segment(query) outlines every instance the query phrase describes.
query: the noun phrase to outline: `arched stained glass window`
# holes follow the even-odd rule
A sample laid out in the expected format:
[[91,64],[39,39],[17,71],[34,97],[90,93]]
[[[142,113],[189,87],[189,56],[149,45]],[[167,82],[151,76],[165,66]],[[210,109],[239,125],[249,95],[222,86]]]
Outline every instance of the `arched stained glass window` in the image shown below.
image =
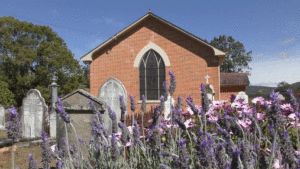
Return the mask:
[[140,99],[142,99],[142,95],[145,95],[146,100],[159,100],[160,96],[163,95],[163,83],[165,80],[165,65],[163,60],[159,54],[151,48],[150,50],[146,52],[142,58],[142,59],[139,66],[140,94]]

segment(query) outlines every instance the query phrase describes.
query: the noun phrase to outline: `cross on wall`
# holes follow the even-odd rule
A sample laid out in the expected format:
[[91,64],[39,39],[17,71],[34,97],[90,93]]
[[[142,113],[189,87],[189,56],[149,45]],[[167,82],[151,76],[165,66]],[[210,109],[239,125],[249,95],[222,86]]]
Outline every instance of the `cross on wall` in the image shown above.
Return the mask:
[[208,85],[208,79],[211,77],[207,75],[205,77],[207,81],[206,82]]

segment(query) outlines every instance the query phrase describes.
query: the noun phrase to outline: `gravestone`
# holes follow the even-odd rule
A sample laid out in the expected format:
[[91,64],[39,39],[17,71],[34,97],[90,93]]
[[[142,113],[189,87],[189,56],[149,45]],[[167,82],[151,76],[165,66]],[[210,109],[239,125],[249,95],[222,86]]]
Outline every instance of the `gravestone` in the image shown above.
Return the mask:
[[[68,123],[66,123],[68,136],[69,145],[73,145],[73,143],[77,143],[77,136],[79,136],[88,143],[93,135],[92,128],[95,124],[94,125],[93,119],[97,119],[97,115],[93,111],[90,106],[88,100],[91,100],[96,108],[101,114],[103,117],[105,110],[106,104],[100,99],[96,97],[90,93],[82,89],[78,89],[61,98],[61,101],[64,109],[67,113],[72,123]],[[56,139],[58,146],[58,148],[62,148],[62,138],[66,138],[66,134],[65,123],[62,118],[58,113],[57,115],[57,126]],[[80,146],[84,154],[84,158],[87,159],[88,149],[80,143]],[[75,131],[71,125],[71,124],[75,127]]]
[[284,101],[285,99],[285,97],[281,94],[279,94],[278,97],[281,101]]
[[42,97],[40,92],[36,89],[32,89],[30,90],[29,90],[26,96],[23,100],[22,107],[22,132],[23,138],[32,138],[41,137],[42,132],[44,129],[44,117],[47,116],[48,110],[48,108],[43,97]]
[[169,116],[171,112],[170,103],[172,99],[172,105],[174,106],[175,101],[174,100],[169,94],[168,97],[167,102],[166,100],[164,104],[165,108],[164,117],[165,119],[170,118]]
[[236,100],[241,99],[241,98],[244,99],[244,102],[248,103],[248,95],[244,94],[246,93],[242,91],[240,91],[236,97],[235,101]]
[[0,130],[5,130],[5,110],[3,106],[1,104],[0,106]]
[[211,88],[212,93],[207,93],[207,96],[208,98],[211,102],[214,101],[214,96],[215,92],[212,85],[209,85],[210,90]]
[[[116,114],[118,123],[120,122],[121,118],[120,102],[119,97],[120,95],[123,96],[125,104],[126,106],[127,104],[127,93],[125,88],[123,84],[118,80],[114,78],[110,78],[105,82],[104,82],[100,89],[97,97],[103,99],[104,102],[111,107],[111,108]],[[108,131],[110,133],[112,132],[111,121],[111,120],[108,113],[107,106],[104,115],[104,119],[105,123],[104,126]]]

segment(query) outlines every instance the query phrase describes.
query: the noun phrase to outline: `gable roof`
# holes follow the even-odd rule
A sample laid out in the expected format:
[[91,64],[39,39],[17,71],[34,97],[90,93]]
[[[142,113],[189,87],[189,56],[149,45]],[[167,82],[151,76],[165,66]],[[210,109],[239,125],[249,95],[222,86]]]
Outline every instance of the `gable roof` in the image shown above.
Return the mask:
[[250,83],[248,78],[248,74],[246,73],[226,73],[220,72],[220,84],[221,86],[230,85],[241,85],[248,86]]
[[224,56],[227,54],[207,43],[203,40],[196,36],[190,33],[171,23],[155,15],[149,11],[148,13],[130,25],[116,34],[112,37],[103,43],[86,54],[80,58],[81,61],[86,62],[92,62],[92,54],[97,51],[103,48],[107,45],[112,42],[120,36],[128,31],[128,30],[137,25],[141,22],[147,18],[153,17],[159,21],[160,21],[165,24],[170,26],[194,39],[203,44],[213,49],[215,57],[216,56]]
[[105,110],[106,104],[106,103],[103,99],[95,97],[95,96],[88,92],[82,89],[78,89],[68,94],[62,98],[61,99],[64,109],[69,110],[91,110],[91,108],[88,103],[88,99],[90,99],[94,104],[96,106],[102,110]]

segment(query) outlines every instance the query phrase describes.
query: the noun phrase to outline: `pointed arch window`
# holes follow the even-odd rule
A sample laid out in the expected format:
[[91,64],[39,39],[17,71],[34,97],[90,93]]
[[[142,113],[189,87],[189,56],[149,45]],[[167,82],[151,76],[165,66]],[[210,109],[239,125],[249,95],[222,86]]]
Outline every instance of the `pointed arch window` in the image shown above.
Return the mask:
[[163,95],[163,83],[165,80],[165,65],[163,60],[159,54],[155,51],[155,50],[151,49],[145,53],[142,58],[140,62],[139,69],[139,74],[140,94],[140,98],[142,101],[142,95],[145,95],[146,100],[159,100],[161,95]]

